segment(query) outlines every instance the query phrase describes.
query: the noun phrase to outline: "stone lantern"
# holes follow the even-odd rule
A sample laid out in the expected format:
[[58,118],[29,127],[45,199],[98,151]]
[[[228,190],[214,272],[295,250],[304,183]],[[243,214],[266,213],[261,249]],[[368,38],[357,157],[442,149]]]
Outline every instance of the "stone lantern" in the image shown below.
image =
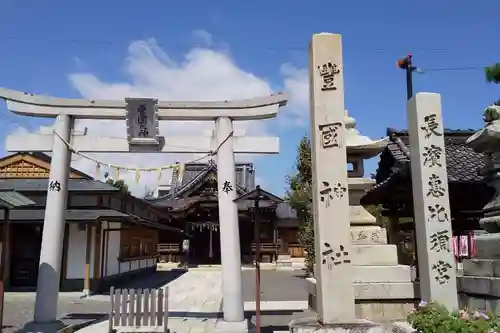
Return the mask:
[[494,195],[483,209],[484,216],[479,223],[486,232],[475,237],[476,248],[476,256],[472,259],[463,260],[463,274],[457,277],[460,307],[475,310],[487,310],[496,314],[500,313],[500,291],[499,287],[500,273],[500,147],[500,106],[494,105],[486,108],[483,117],[486,125],[467,140],[467,144],[477,152],[485,154],[486,162],[486,168],[480,172],[485,182],[495,190]]
[[500,241],[500,106],[494,105],[487,107],[483,116],[486,125],[483,128],[471,136],[467,141],[468,145],[477,152],[485,154],[487,168],[480,170],[485,182],[495,189],[495,193],[489,203],[483,208],[484,216],[480,221],[481,227],[489,233],[495,234],[495,244],[492,243],[492,248],[487,250],[484,246],[486,239],[492,239],[492,234],[485,238],[481,237],[477,240],[477,256],[487,255],[492,256],[494,251],[496,257],[500,258],[500,248],[498,245]]
[[[368,226],[375,226],[377,221],[365,208],[360,205],[360,201],[366,190],[375,184],[374,180],[364,177],[364,160],[372,158],[378,155],[384,150],[388,143],[388,138],[384,138],[379,140],[373,140],[366,136],[361,135],[356,128],[356,120],[348,115],[346,110],[345,126],[347,130],[346,133],[346,147],[347,153],[349,185],[349,195],[351,210],[351,227]],[[352,238],[353,242],[356,241],[355,237]]]

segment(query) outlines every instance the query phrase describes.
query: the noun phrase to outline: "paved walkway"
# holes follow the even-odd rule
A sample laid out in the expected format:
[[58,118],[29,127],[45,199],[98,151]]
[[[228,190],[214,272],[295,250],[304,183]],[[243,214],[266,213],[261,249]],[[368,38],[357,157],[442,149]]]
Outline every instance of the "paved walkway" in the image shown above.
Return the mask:
[[[207,333],[214,332],[216,321],[222,316],[221,271],[198,271],[194,270],[186,273],[175,280],[167,284],[169,288],[169,328],[172,333]],[[288,313],[299,312],[307,308],[307,301],[267,301],[261,303],[262,311],[284,311]],[[107,332],[108,328],[108,321],[106,320],[99,323],[86,327],[79,331],[80,333],[101,332]],[[255,302],[245,302],[245,310],[250,312],[255,310]],[[92,299],[97,299],[108,296],[93,296]]]
[[[108,301],[104,302],[99,300],[90,300],[82,297],[82,293],[59,293],[57,317],[63,320],[66,325],[73,325],[77,327],[83,326],[89,323],[106,317],[109,310]],[[25,292],[13,293],[15,292],[7,292],[5,296],[4,319],[3,324],[2,333],[7,333],[22,332],[24,325],[33,319],[33,313],[35,302],[35,293]]]

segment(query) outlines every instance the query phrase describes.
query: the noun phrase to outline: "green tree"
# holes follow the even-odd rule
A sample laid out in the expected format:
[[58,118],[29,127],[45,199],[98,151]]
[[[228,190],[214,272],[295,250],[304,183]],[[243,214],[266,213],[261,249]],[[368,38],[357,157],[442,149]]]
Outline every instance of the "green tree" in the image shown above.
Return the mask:
[[[312,209],[312,179],[311,156],[311,144],[308,137],[304,136],[301,140],[297,149],[297,154],[294,172],[287,179],[288,189],[287,187],[285,199],[297,213],[297,217],[299,221],[299,231],[298,238],[300,243],[306,251],[305,262],[309,272],[312,272],[313,265],[315,260],[314,235],[314,225]],[[388,223],[388,219],[382,215],[382,205],[372,205],[365,208],[376,218],[379,225],[384,226]]]
[[[498,84],[500,84],[500,62],[485,68],[485,70],[486,80],[491,83]],[[500,99],[495,102],[496,105],[500,106]]]
[[105,183],[110,185],[114,187],[119,189],[121,193],[130,194],[132,194],[131,193],[128,186],[125,182],[125,181],[120,179],[116,180],[110,178],[108,173],[105,173]]
[[314,250],[314,231],[312,213],[312,181],[311,158],[311,146],[310,141],[306,135],[301,140],[297,150],[297,155],[294,173],[287,178],[288,186],[286,196],[286,200],[297,213],[297,217],[299,221],[299,229],[298,240],[304,248],[306,252],[305,260],[307,268],[311,273],[313,268],[315,251]]
[[493,65],[485,68],[485,72],[487,81],[492,83],[499,84],[500,82],[500,63],[497,63]]

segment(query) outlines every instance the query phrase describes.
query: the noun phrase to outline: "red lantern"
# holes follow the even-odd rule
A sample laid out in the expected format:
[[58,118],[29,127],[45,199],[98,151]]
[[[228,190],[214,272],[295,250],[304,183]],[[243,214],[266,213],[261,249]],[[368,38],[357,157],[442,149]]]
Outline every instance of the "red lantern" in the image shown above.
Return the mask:
[[406,58],[402,59],[398,59],[397,62],[397,66],[401,69],[405,69],[407,66],[407,62],[405,60]]
[[404,58],[401,58],[397,60],[397,65],[399,68],[404,69],[408,68],[409,65],[411,60],[412,55],[410,54],[408,54],[408,56]]

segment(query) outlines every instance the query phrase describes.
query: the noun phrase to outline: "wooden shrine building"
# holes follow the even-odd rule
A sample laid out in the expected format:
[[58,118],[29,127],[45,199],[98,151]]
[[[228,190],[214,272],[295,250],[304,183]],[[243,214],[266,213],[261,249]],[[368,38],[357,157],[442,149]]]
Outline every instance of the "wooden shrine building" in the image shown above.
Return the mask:
[[[143,200],[122,192],[117,188],[97,180],[84,173],[72,168],[70,172],[63,249],[61,280],[60,290],[84,290],[89,291],[108,288],[109,284],[115,284],[133,275],[144,274],[156,269],[158,236],[161,230],[171,233],[182,232],[165,224],[170,219],[156,210]],[[36,288],[40,252],[51,157],[41,153],[17,153],[0,159],[0,189],[16,190],[36,203],[23,209],[15,209],[10,212],[10,226],[7,249],[7,272],[4,278],[8,288],[28,290]],[[3,211],[0,215],[0,222],[4,223]],[[2,234],[2,240],[6,239]]]
[[[445,130],[444,133],[452,225],[454,235],[466,234],[470,231],[480,229],[479,220],[483,215],[482,209],[489,201],[494,193],[494,189],[486,185],[479,173],[485,166],[485,155],[476,152],[466,145],[466,139],[476,132],[472,130]],[[401,244],[401,238],[394,239],[403,232],[411,233],[414,227],[413,222],[413,199],[411,182],[410,161],[411,148],[407,131],[400,131],[389,128],[387,132],[390,140],[386,148],[380,156],[380,162],[375,176],[376,184],[368,190],[361,200],[362,205],[382,205],[384,215],[389,218],[389,238],[393,238],[391,242]]]
[[[172,226],[181,229],[190,234],[192,238],[190,242],[191,262],[198,264],[220,263],[220,236],[218,218],[218,202],[217,165],[211,160],[208,164],[196,163],[186,164],[177,171],[173,172],[171,184],[167,189],[158,189],[158,198],[146,198],[154,207],[170,214]],[[299,257],[304,256],[297,240],[298,222],[294,212],[288,204],[276,201],[261,202],[259,211],[261,250],[263,261],[273,261],[277,259],[278,254],[288,254],[293,257]],[[255,248],[252,218],[253,205],[248,202],[238,203],[241,252],[243,263],[252,263]],[[251,163],[236,164],[236,183],[233,190],[237,191],[237,196],[245,194],[255,189],[255,171]],[[164,260],[178,262],[180,253],[181,236],[166,232],[160,234],[160,252],[165,253]]]

